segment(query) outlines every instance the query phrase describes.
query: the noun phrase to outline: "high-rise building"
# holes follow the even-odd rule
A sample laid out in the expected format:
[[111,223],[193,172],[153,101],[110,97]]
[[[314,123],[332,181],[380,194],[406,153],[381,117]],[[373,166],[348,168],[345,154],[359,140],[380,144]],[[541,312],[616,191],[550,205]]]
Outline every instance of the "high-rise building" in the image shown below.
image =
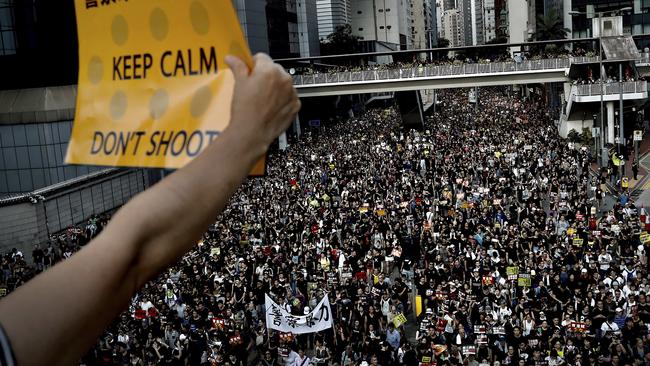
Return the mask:
[[308,57],[320,55],[320,48],[319,33],[317,13],[316,0],[296,0],[297,8],[297,18],[300,53],[300,57]]
[[[508,31],[509,39],[509,43],[522,43],[527,41],[535,33],[535,25],[534,21],[535,17],[535,0],[522,0],[520,1],[508,1],[507,6]],[[518,49],[517,47],[513,47],[512,50]]]
[[497,37],[501,36],[502,37],[508,37],[508,26],[509,28],[508,19],[508,5],[506,0],[494,0],[495,12],[495,17],[496,29]]
[[444,11],[442,18],[443,29],[442,30],[442,37],[446,39],[450,42],[450,47],[459,47],[464,45],[465,38],[464,37],[464,32],[462,20],[458,9],[452,9]]
[[483,5],[483,0],[464,0],[465,2],[469,2],[469,16],[463,16],[465,22],[469,21],[469,26],[465,25],[466,39],[465,45],[479,45],[485,43],[484,30]]
[[429,26],[428,30],[429,34],[428,33],[429,39],[429,47],[434,47],[438,45],[438,38],[440,29],[438,20],[439,16],[439,11],[436,0],[428,0],[427,3],[429,4],[430,10]]
[[[593,37],[592,23],[592,19],[596,17],[598,13],[602,12],[606,15],[613,15],[613,13],[623,8],[632,8],[619,15],[623,15],[623,34],[632,35],[646,34],[650,33],[650,19],[647,15],[650,11],[650,2],[646,1],[632,0],[622,0],[618,1],[604,0],[574,0],[570,1],[566,0],[564,4],[564,26],[570,30],[573,38]],[[646,46],[647,40],[639,40],[639,46]],[[569,11],[581,12],[586,14],[569,15]]]
[[266,12],[266,0],[233,0],[243,32],[249,44],[250,49],[254,53],[262,52],[269,53],[268,30]]
[[342,26],[346,24],[350,24],[351,15],[350,0],[316,0],[317,13],[318,29],[319,37],[321,40],[326,39],[328,35],[332,33],[338,26]]
[[444,8],[442,2],[442,0],[433,0],[431,1],[435,1],[435,17],[436,27],[438,34],[439,37],[444,38],[443,33],[443,24],[442,20],[443,18]]
[[427,48],[437,44],[437,33],[436,10],[435,1],[429,0],[412,0],[413,38],[413,48]]
[[407,49],[412,47],[412,40],[410,28],[411,21],[410,12],[410,0],[356,0],[351,2],[351,23],[353,34],[360,37],[363,42],[367,51]]
[[301,57],[316,56],[320,54],[318,35],[316,0],[233,0],[244,33],[253,52],[266,52],[274,58]]
[[495,5],[495,0],[483,0],[483,19],[484,39],[486,43],[489,42],[497,37],[497,17]]

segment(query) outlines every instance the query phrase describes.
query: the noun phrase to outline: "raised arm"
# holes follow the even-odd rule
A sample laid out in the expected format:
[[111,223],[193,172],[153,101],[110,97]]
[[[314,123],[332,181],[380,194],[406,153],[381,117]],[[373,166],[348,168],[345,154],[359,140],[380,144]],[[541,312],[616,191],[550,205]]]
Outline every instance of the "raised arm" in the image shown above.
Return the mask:
[[265,54],[254,57],[255,65],[252,71],[239,59],[228,57],[226,61],[234,74],[236,82],[232,106],[231,123],[221,136],[191,163],[133,199],[119,211],[104,231],[86,247],[72,257],[33,279],[0,302],[0,322],[10,339],[18,365],[44,365],[73,364],[95,343],[96,339],[115,317],[126,308],[129,300],[138,289],[194,246],[197,240],[226,204],[231,196],[272,142],[290,123],[300,106],[291,78]]

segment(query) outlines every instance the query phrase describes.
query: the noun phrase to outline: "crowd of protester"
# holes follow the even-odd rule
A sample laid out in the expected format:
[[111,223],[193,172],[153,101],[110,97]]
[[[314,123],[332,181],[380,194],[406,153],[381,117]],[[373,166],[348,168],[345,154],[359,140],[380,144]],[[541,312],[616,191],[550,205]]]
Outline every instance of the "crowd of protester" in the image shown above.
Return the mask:
[[445,54],[440,54],[436,51],[436,57],[423,59],[417,58],[410,62],[370,63],[363,65],[330,65],[318,66],[312,65],[289,68],[288,71],[294,75],[311,75],[321,73],[329,73],[390,70],[395,69],[416,68],[428,66],[460,65],[465,64],[487,64],[497,62],[505,62],[520,63],[529,60],[537,60],[553,58],[586,57],[594,57],[598,54],[578,47],[572,51],[562,48],[554,48],[551,50],[540,50],[521,52],[511,54],[501,49],[492,51],[488,50],[482,52],[483,54],[470,55],[460,52],[452,57],[449,53]]
[[[394,109],[379,109],[308,132],[285,151],[274,152],[269,158],[267,177],[247,181],[189,255],[144,288],[81,362],[91,365],[404,365],[650,365],[648,278],[642,211],[632,203],[605,195],[604,178],[591,175],[588,151],[559,137],[551,114],[537,100],[506,96],[502,89],[482,89],[478,108],[468,103],[467,90],[447,91],[439,96],[441,103],[422,131],[406,131]],[[1,257],[1,283],[9,292],[55,262],[64,259],[101,232],[109,217],[93,217],[85,227],[73,228],[53,238],[45,248],[36,247],[32,254],[34,264],[27,264],[17,249]],[[301,316],[328,294],[335,322],[332,329],[309,335],[286,334],[266,329],[264,294]]]

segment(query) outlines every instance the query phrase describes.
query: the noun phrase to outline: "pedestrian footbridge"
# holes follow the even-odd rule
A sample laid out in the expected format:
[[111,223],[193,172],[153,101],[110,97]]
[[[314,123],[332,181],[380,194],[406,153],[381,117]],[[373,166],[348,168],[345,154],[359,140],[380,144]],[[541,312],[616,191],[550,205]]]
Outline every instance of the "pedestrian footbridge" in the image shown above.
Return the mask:
[[386,69],[379,66],[373,70],[316,73],[303,75],[293,75],[294,84],[300,97],[308,97],[350,94],[393,92],[428,89],[441,89],[540,83],[561,82],[568,82],[568,73],[571,63],[571,58],[555,58],[551,59],[528,60],[520,62],[502,62],[438,65],[427,65],[404,68],[394,68]]

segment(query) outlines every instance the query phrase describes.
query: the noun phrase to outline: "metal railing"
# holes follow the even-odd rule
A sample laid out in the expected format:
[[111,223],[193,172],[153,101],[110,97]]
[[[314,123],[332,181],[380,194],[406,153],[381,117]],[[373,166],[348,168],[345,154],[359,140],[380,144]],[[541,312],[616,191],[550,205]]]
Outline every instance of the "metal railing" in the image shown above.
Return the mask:
[[641,55],[641,59],[637,61],[637,64],[650,64],[650,52],[642,52]]
[[598,63],[600,61],[600,57],[598,56],[578,56],[574,57],[571,57],[571,63],[574,64]]
[[571,61],[567,58],[555,58],[553,59],[527,60],[520,63],[512,62],[500,62],[481,64],[424,65],[415,67],[371,70],[337,72],[331,73],[320,73],[301,75],[293,75],[294,85],[304,85],[325,84],[347,82],[352,82],[405,79],[425,77],[466,75],[475,75],[495,73],[560,69],[568,68]]
[[[483,74],[560,69],[568,68],[572,64],[582,64],[599,62],[599,56],[580,56],[578,57],[529,60],[517,63],[513,61],[488,63],[474,63],[439,65],[426,65],[404,68],[400,68],[322,73],[299,75],[293,75],[294,85],[330,84],[334,83],[408,79],[412,78],[466,75],[479,75]],[[650,53],[641,52],[641,59],[636,63],[650,63]]]
[[[577,57],[571,57],[571,64],[578,64],[597,63],[601,60],[599,56],[579,56]],[[636,60],[636,64],[646,64],[650,63],[650,52],[640,52],[640,59]]]
[[[606,83],[602,85],[603,95],[611,95],[620,94],[622,85],[622,93],[642,93],[647,92],[647,81],[630,81],[621,83],[617,82]],[[601,83],[594,83],[596,84],[576,85],[576,96],[597,96],[601,95]]]

